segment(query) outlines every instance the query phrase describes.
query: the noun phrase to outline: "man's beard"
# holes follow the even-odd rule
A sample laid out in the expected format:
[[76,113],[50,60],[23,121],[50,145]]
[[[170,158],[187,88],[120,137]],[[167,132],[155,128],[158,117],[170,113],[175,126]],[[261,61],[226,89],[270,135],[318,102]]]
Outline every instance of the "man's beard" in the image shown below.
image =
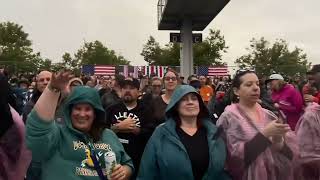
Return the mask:
[[123,97],[123,101],[126,103],[131,103],[135,101],[135,99],[131,96],[126,95]]

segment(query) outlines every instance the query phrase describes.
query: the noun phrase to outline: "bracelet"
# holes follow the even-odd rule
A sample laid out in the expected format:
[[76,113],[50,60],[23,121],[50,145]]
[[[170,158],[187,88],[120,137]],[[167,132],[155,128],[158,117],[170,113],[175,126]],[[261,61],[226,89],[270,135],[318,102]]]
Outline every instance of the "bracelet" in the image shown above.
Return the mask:
[[53,87],[49,84],[48,83],[47,88],[52,92],[58,93],[61,91],[58,89]]

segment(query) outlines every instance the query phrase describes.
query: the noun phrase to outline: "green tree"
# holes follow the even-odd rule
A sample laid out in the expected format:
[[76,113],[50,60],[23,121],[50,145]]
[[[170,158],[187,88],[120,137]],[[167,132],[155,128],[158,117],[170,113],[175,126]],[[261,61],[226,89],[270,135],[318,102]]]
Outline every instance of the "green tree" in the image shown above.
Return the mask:
[[180,44],[176,43],[167,43],[164,48],[161,49],[161,54],[157,62],[154,63],[154,65],[158,65],[175,66],[179,66],[180,64]]
[[[51,66],[51,71],[56,72],[60,71],[61,69],[66,68],[65,63],[61,62],[57,63],[52,63]],[[74,74],[75,72],[77,76],[80,75],[79,72],[81,70],[73,70]]]
[[159,61],[161,56],[162,50],[158,42],[156,42],[155,38],[152,36],[150,36],[146,44],[144,46],[143,44],[143,49],[141,53],[141,54],[144,58],[144,60],[150,64],[154,64],[158,62]]
[[106,47],[99,41],[96,41],[92,42],[86,42],[83,47],[80,48],[75,55],[74,61],[71,61],[70,64],[75,63],[81,65],[87,64],[104,65],[106,64],[111,65],[129,65],[130,62],[120,55],[116,55],[115,51],[111,50]]
[[[0,55],[0,64],[6,66],[9,70],[9,71],[14,73],[17,72],[33,72],[37,71],[41,64],[46,61],[41,58],[40,53],[34,53],[31,47],[32,43],[30,39],[28,38],[28,34],[23,30],[23,26],[16,24],[12,22],[4,22],[0,24],[0,48],[2,52]],[[47,62],[48,64],[48,59]]]
[[247,49],[248,53],[238,58],[235,62],[241,68],[254,68],[259,75],[269,75],[274,72],[280,73],[284,75],[293,76],[299,74],[303,74],[307,71],[311,64],[307,60],[307,56],[301,48],[295,47],[291,52],[288,47],[288,43],[285,40],[281,39],[276,40],[275,44],[270,45],[270,43],[262,37],[258,40],[254,38],[250,41],[250,45]]
[[194,51],[194,57],[195,57],[194,61],[194,65],[199,66],[221,65],[223,64],[222,59],[222,55],[227,52],[228,46],[226,46],[226,44],[223,34],[222,36],[220,30],[214,30],[210,29],[209,36],[201,43],[197,43],[193,45]]
[[[219,65],[223,64],[221,60],[222,60],[222,55],[227,52],[228,47],[226,45],[224,38],[219,30],[214,30],[210,29],[209,35],[203,42],[194,44],[193,46],[194,54],[194,65],[198,66],[199,65],[207,65],[205,66],[214,65]],[[163,65],[180,66],[180,44],[176,43],[168,43],[162,48],[159,44],[154,38],[155,37],[150,36],[147,42],[143,47],[141,54],[144,58],[145,61],[152,65]]]
[[[80,72],[81,64],[80,60],[76,58],[72,58],[70,54],[70,53],[65,52],[67,53],[63,54],[62,59],[62,63],[65,69],[66,68],[70,70],[77,74],[81,73]],[[58,64],[59,66],[58,67],[61,65],[59,64]]]

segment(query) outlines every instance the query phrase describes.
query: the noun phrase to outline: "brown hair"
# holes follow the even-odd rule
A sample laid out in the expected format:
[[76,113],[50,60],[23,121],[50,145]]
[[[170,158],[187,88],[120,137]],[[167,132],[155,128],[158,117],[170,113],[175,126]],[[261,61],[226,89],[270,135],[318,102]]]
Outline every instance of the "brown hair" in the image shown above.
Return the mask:
[[158,81],[156,80],[161,81],[162,81],[162,79],[158,77],[153,77],[151,80],[151,84],[153,81]]
[[256,74],[256,72],[251,70],[245,70],[243,71],[238,71],[232,82],[231,94],[230,95],[232,102],[237,103],[239,102],[239,100],[237,96],[237,95],[234,94],[234,89],[239,89],[241,85],[244,82],[241,79],[241,77],[247,74],[253,73],[251,74]]
[[[105,113],[103,111],[99,111],[94,108],[93,105],[90,104],[90,105],[94,110],[95,117],[93,121],[90,129],[88,133],[88,134],[93,140],[93,142],[97,142],[97,141],[101,140],[104,129],[109,128],[104,122],[103,124],[104,116],[105,118]],[[74,109],[74,104],[73,104],[69,106],[70,110],[70,115],[72,112],[73,107]]]
[[163,80],[163,84],[164,83],[166,75],[168,75],[166,74],[170,72],[174,73],[177,79],[178,84],[180,84],[181,79],[180,78],[179,74],[174,70],[171,68],[167,68],[169,69],[165,72],[164,77],[162,80]]
[[95,119],[92,124],[91,128],[89,132],[90,137],[92,137],[93,141],[93,142],[97,142],[97,141],[101,140],[103,132],[106,127],[105,126],[101,121],[102,120]]
[[104,129],[109,128],[111,127],[106,127],[108,126],[104,123],[103,122],[105,115],[106,114],[102,111],[96,110],[96,109],[94,110],[95,114],[95,118],[92,124],[91,128],[89,132],[90,137],[92,137],[93,141],[96,142],[100,140],[101,140]]

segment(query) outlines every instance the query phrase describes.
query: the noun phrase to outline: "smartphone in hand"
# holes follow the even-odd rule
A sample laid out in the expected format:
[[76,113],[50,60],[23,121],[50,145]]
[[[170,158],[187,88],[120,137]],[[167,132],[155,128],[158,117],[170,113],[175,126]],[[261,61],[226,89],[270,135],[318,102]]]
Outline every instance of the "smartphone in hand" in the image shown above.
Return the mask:
[[287,118],[283,111],[282,110],[278,110],[278,117],[281,122],[285,124],[286,122],[287,124]]

